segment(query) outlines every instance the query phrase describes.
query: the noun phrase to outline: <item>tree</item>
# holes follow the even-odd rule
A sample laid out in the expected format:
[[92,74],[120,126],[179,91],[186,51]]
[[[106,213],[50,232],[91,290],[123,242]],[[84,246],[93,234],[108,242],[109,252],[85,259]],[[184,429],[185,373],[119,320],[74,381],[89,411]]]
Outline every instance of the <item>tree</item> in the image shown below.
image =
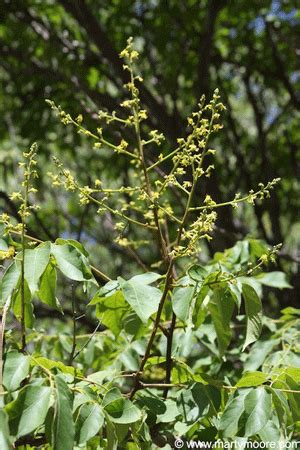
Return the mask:
[[[77,447],[95,450],[100,448],[145,449],[183,447],[186,440],[199,447],[197,441],[235,443],[256,442],[255,447],[276,446],[296,441],[299,428],[299,410],[297,399],[300,378],[297,337],[299,333],[299,310],[291,307],[285,309],[278,320],[262,319],[262,300],[265,285],[274,288],[290,288],[283,272],[263,272],[268,265],[274,262],[280,246],[270,248],[261,240],[251,239],[237,242],[232,248],[217,254],[204,266],[198,263],[199,248],[204,240],[210,241],[218,211],[224,208],[237,208],[244,203],[254,205],[268,197],[279,180],[274,179],[241,197],[238,192],[227,202],[217,203],[208,195],[200,199],[196,187],[212,174],[213,165],[205,166],[204,161],[217,154],[211,147],[211,137],[222,130],[221,117],[224,108],[217,88],[209,102],[202,96],[197,108],[187,119],[187,136],[177,140],[177,147],[169,154],[158,153],[153,163],[147,157],[149,149],[157,149],[164,137],[156,130],[141,127],[148,117],[139,95],[140,76],[136,71],[137,53],[130,38],[127,47],[120,53],[130,80],[126,85],[129,97],[120,103],[121,113],[98,112],[102,123],[95,131],[88,128],[81,114],[75,118],[52,101],[47,101],[64,126],[72,126],[82,135],[94,141],[93,151],[108,150],[127,163],[129,168],[127,184],[119,185],[119,178],[108,183],[103,177],[92,180],[89,185],[82,185],[77,175],[58,159],[54,159],[56,169],[49,175],[55,187],[77,197],[80,206],[96,204],[98,215],[112,214],[120,246],[147,247],[151,253],[156,243],[160,256],[155,265],[156,272],[145,270],[127,279],[119,276],[114,280],[90,264],[90,255],[81,243],[73,239],[59,239],[44,242],[28,234],[28,220],[37,207],[35,197],[37,193],[37,145],[33,144],[19,165],[24,179],[18,190],[9,195],[18,205],[18,223],[6,214],[1,215],[1,253],[6,269],[0,284],[0,391],[1,411],[0,432],[1,446],[6,449],[46,447],[71,450]],[[58,294],[62,276],[65,280],[64,289],[71,286],[72,320],[69,328],[51,321],[50,332],[44,333],[33,314],[45,303],[50,310],[64,311],[64,292]],[[77,319],[76,289],[83,289],[80,305],[92,310],[92,317],[99,322],[92,334],[81,334]],[[108,128],[117,125],[123,138],[116,144],[108,134]],[[94,274],[107,283],[99,287]],[[166,165],[167,160],[170,166],[167,172],[156,169]],[[128,129],[132,131],[132,140],[126,137]],[[177,192],[182,192],[182,202],[178,202]],[[123,233],[127,227],[131,228],[126,238]],[[257,341],[262,331],[264,340]]]
[[[143,57],[141,69],[146,83],[140,86],[142,102],[151,112],[148,126],[153,125],[166,136],[165,152],[172,150],[177,136],[185,134],[184,117],[193,110],[202,94],[210,95],[216,86],[220,87],[227,110],[225,118],[225,131],[216,143],[222,150],[216,163],[218,177],[213,173],[203,190],[221,203],[239,188],[244,193],[254,185],[280,176],[283,181],[272,200],[256,206],[253,215],[244,212],[239,216],[227,210],[221,213],[215,230],[216,238],[208,249],[210,255],[232,244],[238,238],[258,230],[260,236],[271,244],[284,242],[280,267],[287,268],[287,260],[295,261],[295,241],[298,201],[297,190],[299,175],[299,166],[297,154],[299,105],[299,80],[296,54],[297,44],[294,31],[299,24],[299,14],[292,2],[262,1],[232,3],[220,0],[193,2],[121,2],[98,2],[61,0],[54,2],[6,2],[0,43],[2,88],[2,133],[6,148],[17,150],[20,146],[20,139],[43,141],[42,151],[47,161],[50,147],[45,142],[45,138],[58,153],[70,158],[85,182],[92,176],[95,165],[109,177],[115,177],[117,173],[126,178],[126,168],[114,159],[112,164],[102,155],[92,159],[87,144],[74,136],[71,151],[63,143],[66,135],[53,121],[43,99],[50,98],[76,115],[83,111],[85,117],[91,124],[97,120],[97,109],[118,110],[118,100],[124,97],[123,84],[126,80],[118,54],[128,35],[134,35]],[[49,214],[35,222],[33,233],[49,237],[59,234],[67,227],[71,234],[83,239],[84,217],[73,204],[60,220],[55,229],[51,220],[57,199],[49,193]],[[99,242],[106,243],[110,231],[109,216],[100,229],[98,223],[87,224],[85,232]],[[3,176],[15,169],[9,155],[2,164]],[[14,208],[5,194],[8,186],[4,183],[2,189],[3,204],[11,213]],[[123,267],[124,253],[118,246],[113,248],[119,252],[119,264]],[[298,278],[297,269],[292,266],[294,284]],[[146,263],[151,263],[144,254],[138,258]],[[55,133],[63,138],[57,141]],[[283,304],[292,299],[282,299]]]

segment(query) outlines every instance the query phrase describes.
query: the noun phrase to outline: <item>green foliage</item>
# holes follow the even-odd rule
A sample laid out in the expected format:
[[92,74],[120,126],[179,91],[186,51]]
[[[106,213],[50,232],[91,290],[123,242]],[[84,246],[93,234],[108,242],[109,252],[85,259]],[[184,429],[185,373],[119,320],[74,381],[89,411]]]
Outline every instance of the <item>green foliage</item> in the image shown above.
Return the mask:
[[[204,163],[216,152],[209,145],[210,136],[221,129],[220,114],[224,108],[216,91],[208,104],[202,96],[198,111],[189,116],[187,136],[177,139],[178,146],[170,153],[158,155],[154,162],[147,159],[147,145],[161,145],[162,137],[156,130],[141,129],[147,113],[141,106],[138,86],[142,81],[135,71],[136,52],[130,40],[121,55],[125,60],[124,70],[129,77],[126,87],[130,96],[120,104],[124,111],[121,117],[101,111],[99,115],[105,124],[94,133],[85,128],[81,115],[74,119],[59,106],[49,102],[64,125],[73,125],[79,133],[93,140],[95,150],[109,149],[121,158],[127,158],[130,173],[125,185],[108,187],[99,178],[84,187],[62,162],[55,159],[56,170],[50,175],[54,185],[77,195],[82,206],[96,205],[97,214],[114,218],[118,244],[133,252],[158,245],[162,257],[150,269],[131,277],[112,279],[90,263],[90,255],[80,242],[72,239],[58,239],[44,242],[28,233],[28,219],[36,209],[33,199],[36,170],[36,145],[25,155],[23,191],[12,194],[20,202],[18,223],[3,215],[3,258],[6,266],[1,281],[1,352],[5,366],[0,381],[1,409],[0,440],[4,448],[47,446],[56,450],[115,448],[133,449],[172,448],[176,437],[182,436],[186,439],[237,439],[261,441],[276,437],[277,442],[298,438],[300,414],[298,397],[300,390],[299,309],[286,307],[279,319],[265,318],[262,312],[262,302],[268,289],[290,287],[282,271],[265,272],[268,263],[274,263],[280,246],[270,248],[263,242],[250,237],[236,243],[233,247],[218,253],[204,265],[201,259],[201,243],[212,239],[218,211],[224,207],[235,208],[245,202],[255,205],[268,196],[278,180],[269,181],[242,197],[236,193],[231,201],[218,203],[207,195],[199,199],[195,186],[210,177],[214,165]],[[64,285],[71,288],[71,324],[67,329],[51,320],[47,334],[35,316],[45,305],[54,312],[67,313],[60,281],[65,279]],[[79,332],[76,293],[80,289],[84,317],[91,315],[95,331],[87,334]],[[110,122],[121,123],[121,132],[130,131],[128,141],[123,137],[118,145],[105,138]],[[157,170],[165,160],[170,166],[167,173]],[[5,332],[9,320],[12,325],[19,321],[21,333],[15,325]],[[174,190],[181,193],[180,205]],[[132,240],[130,233],[132,228],[136,230]]]

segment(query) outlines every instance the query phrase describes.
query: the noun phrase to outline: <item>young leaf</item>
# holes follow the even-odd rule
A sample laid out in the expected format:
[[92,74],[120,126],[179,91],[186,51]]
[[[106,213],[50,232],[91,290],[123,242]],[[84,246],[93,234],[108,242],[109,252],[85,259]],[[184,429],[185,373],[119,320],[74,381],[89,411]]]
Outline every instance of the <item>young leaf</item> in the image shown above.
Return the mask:
[[61,375],[55,376],[56,392],[56,396],[54,418],[52,428],[52,442],[53,450],[73,450],[75,431],[72,413],[73,401],[73,396],[67,384]]
[[[75,368],[71,366],[67,366],[63,363],[64,362],[51,360],[45,357],[32,357],[31,362],[32,366],[38,366],[42,368],[50,371],[54,368],[55,368],[59,369],[62,373],[67,374],[74,376],[75,375]],[[76,373],[79,374],[78,369],[76,369],[77,371]]]
[[77,417],[75,423],[75,431],[76,429],[75,438],[75,442],[79,445],[86,443],[89,439],[96,435],[102,426],[104,421],[104,417],[101,408],[98,404],[87,403],[82,405],[79,409]]
[[261,372],[247,372],[249,373],[245,373],[242,377],[236,384],[237,387],[251,387],[258,386],[266,382],[268,378],[268,374]]
[[136,277],[129,280],[121,283],[121,288],[124,295],[125,299],[132,308],[144,323],[146,323],[150,316],[157,311],[158,306],[162,295],[161,291],[159,289],[144,283]]
[[27,282],[32,295],[38,290],[38,284],[39,280],[45,269],[49,261],[50,253],[50,242],[45,243],[40,245],[34,249],[26,249],[25,252],[24,268],[25,272],[25,278]]
[[30,362],[30,357],[22,354],[15,351],[11,351],[6,354],[5,362],[4,364],[3,383],[8,391],[13,391],[17,389],[22,381],[26,378],[29,372]]
[[19,437],[29,434],[43,424],[48,410],[51,390],[51,387],[28,385],[20,391],[17,398],[6,406],[5,409],[9,416],[9,424],[12,436]]
[[262,327],[262,308],[261,301],[253,287],[247,284],[243,284],[242,291],[245,302],[245,306],[247,321],[247,328],[245,342],[243,348],[243,350],[250,344],[258,339],[260,335]]
[[54,257],[59,268],[64,275],[70,279],[77,281],[86,281],[91,279],[92,275],[90,270],[87,265],[83,255],[82,255],[77,248],[70,244],[56,245],[58,244],[51,244],[51,252]]

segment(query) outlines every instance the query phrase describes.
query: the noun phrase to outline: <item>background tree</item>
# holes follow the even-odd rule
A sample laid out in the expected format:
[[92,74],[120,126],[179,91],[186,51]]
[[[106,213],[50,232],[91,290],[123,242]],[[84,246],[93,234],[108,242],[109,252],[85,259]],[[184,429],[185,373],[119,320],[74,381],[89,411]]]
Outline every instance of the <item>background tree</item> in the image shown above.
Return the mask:
[[[17,216],[15,204],[7,195],[8,189],[14,184],[18,170],[15,165],[16,155],[31,141],[38,140],[45,170],[41,179],[40,200],[49,205],[43,213],[36,212],[31,231],[33,235],[51,239],[58,235],[75,237],[93,248],[95,243],[101,244],[102,252],[94,252],[95,262],[105,259],[109,273],[129,274],[136,265],[149,266],[156,260],[156,255],[123,248],[114,243],[107,245],[112,231],[110,214],[103,219],[92,219],[88,204],[83,212],[72,198],[49,188],[49,179],[46,175],[50,152],[55,153],[70,163],[85,185],[98,172],[108,179],[126,179],[128,168],[102,149],[96,158],[86,137],[72,134],[55,121],[44,99],[51,98],[75,116],[82,113],[91,126],[97,127],[99,109],[116,110],[125,94],[123,84],[128,80],[118,53],[129,35],[133,35],[141,54],[141,70],[146,83],[140,86],[141,100],[150,112],[149,123],[165,135],[164,153],[173,150],[178,135],[185,135],[185,116],[193,110],[202,94],[209,95],[218,86],[227,109],[224,119],[224,132],[219,135],[214,145],[221,150],[215,163],[216,169],[198,195],[210,194],[218,203],[233,196],[237,189],[246,192],[258,184],[280,176],[283,180],[271,199],[255,207],[254,214],[246,207],[238,213],[226,208],[221,212],[215,230],[215,238],[206,251],[210,255],[231,245],[239,238],[254,232],[271,244],[284,242],[279,265],[290,273],[294,286],[299,279],[297,254],[299,155],[299,60],[299,12],[292,1],[247,1],[231,2],[220,0],[179,2],[175,0],[163,2],[63,0],[39,1],[4,1],[0,29],[1,125],[2,156],[1,161],[1,204],[3,209]],[[297,301],[293,296],[296,290],[283,293],[280,299],[281,305]],[[109,256],[112,249],[118,256],[112,262]],[[63,215],[56,207],[63,204]],[[116,141],[119,133],[111,131]],[[126,263],[130,255],[133,265]]]

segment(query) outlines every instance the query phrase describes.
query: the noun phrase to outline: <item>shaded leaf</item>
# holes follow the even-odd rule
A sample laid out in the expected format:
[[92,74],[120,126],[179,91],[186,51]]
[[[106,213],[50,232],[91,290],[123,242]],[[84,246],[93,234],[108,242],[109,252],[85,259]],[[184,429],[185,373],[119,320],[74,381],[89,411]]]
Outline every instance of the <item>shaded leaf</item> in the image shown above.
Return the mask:
[[40,287],[37,295],[42,302],[46,304],[52,308],[62,311],[62,309],[56,297],[56,286],[57,278],[56,269],[54,265],[50,262],[47,266],[43,274],[42,275],[40,283]]
[[74,444],[75,429],[72,414],[73,400],[73,396],[67,384],[61,376],[55,376],[56,394],[56,398],[54,410],[54,416],[52,428],[52,442],[53,450],[73,450]]
[[230,323],[232,316],[234,308],[234,302],[229,292],[222,289],[218,289],[213,292],[212,297],[208,305],[208,308],[211,314],[213,323],[216,331],[217,337],[220,356],[223,356],[230,342],[232,337],[232,333],[230,327]]
[[223,431],[223,437],[233,437],[237,436],[239,428],[239,421],[244,411],[244,401],[246,396],[249,392],[249,388],[245,390],[241,390],[236,397],[232,397],[228,402],[222,415],[219,424],[219,429]]
[[200,384],[196,383],[189,388],[182,390],[179,394],[177,398],[177,405],[178,409],[182,415],[185,422],[190,423],[194,422],[204,415],[204,412],[208,416],[208,411],[210,407],[215,414],[218,410],[220,405],[221,398],[219,390],[212,386],[205,385]]
[[[32,300],[31,293],[31,292],[27,283],[25,279],[24,281],[24,307],[25,323],[26,327],[31,328],[33,328],[34,321]],[[12,303],[13,303],[13,311],[16,317],[19,321],[21,320],[22,312],[22,291],[20,283],[17,291]]]
[[250,344],[256,341],[259,337],[261,332],[262,326],[262,308],[261,301],[253,287],[247,284],[243,284],[242,292],[245,302],[245,306],[247,322],[247,328],[245,342],[243,346],[243,350]]

